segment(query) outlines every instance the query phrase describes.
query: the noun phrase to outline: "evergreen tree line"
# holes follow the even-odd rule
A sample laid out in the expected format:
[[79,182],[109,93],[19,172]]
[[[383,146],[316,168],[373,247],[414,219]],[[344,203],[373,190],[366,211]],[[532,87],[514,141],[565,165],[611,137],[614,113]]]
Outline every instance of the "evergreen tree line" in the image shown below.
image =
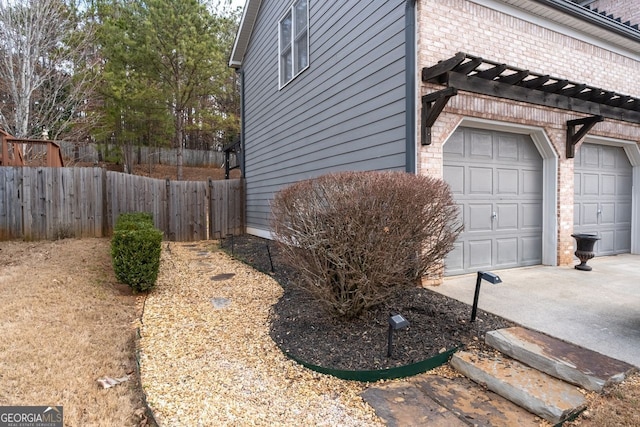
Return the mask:
[[241,11],[232,8],[228,0],[209,1],[199,0],[0,0],[0,127],[16,137],[88,142],[111,143],[121,146],[126,165],[126,154],[132,146],[177,147],[178,178],[181,178],[181,148],[214,149],[231,141],[239,133],[239,78],[227,65]]

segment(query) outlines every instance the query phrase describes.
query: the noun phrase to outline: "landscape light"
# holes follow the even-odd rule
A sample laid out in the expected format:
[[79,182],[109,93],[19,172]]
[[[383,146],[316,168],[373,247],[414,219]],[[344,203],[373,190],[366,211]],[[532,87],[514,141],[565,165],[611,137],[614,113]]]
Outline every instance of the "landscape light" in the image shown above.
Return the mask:
[[409,326],[409,322],[400,314],[392,314],[389,319],[388,342],[388,346],[387,357],[391,357],[392,353],[392,349],[393,331],[396,330],[405,328]]
[[472,310],[471,318],[471,322],[474,322],[476,318],[478,302],[480,289],[482,280],[485,280],[493,284],[503,283],[499,276],[495,274],[490,272],[486,272],[478,271],[475,289],[474,300]]

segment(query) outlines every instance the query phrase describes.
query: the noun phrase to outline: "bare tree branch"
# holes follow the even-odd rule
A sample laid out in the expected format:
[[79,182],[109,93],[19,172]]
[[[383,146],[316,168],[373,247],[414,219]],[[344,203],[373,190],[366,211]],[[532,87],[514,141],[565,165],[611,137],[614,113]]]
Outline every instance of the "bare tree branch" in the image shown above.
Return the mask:
[[95,84],[88,72],[93,66],[90,54],[93,30],[86,24],[81,27],[72,7],[61,0],[5,0],[0,3],[0,82],[6,94],[0,105],[0,125],[18,137],[40,137],[46,128],[50,137],[57,138],[63,135],[71,135],[75,125],[89,122],[90,117],[85,112]]

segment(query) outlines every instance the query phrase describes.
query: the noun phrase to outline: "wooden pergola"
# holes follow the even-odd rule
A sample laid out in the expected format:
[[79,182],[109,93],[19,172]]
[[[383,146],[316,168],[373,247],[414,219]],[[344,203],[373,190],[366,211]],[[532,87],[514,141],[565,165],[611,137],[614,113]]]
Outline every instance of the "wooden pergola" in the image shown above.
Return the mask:
[[537,73],[460,52],[451,58],[439,62],[434,66],[422,68],[422,81],[447,86],[447,88],[422,96],[422,145],[431,145],[431,128],[451,97],[457,95],[459,90],[587,114],[591,116],[567,121],[566,156],[572,159],[575,155],[575,146],[589,131],[595,124],[606,119],[610,119],[640,124],[640,99],[581,83]]

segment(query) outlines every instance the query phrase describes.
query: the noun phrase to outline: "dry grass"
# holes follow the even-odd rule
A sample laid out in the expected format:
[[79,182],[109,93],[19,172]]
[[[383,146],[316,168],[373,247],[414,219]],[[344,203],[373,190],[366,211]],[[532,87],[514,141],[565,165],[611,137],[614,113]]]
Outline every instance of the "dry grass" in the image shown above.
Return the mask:
[[[116,281],[112,270],[107,239],[93,239],[77,240],[68,239],[55,242],[0,242],[0,298],[2,305],[0,312],[0,329],[2,333],[0,344],[0,405],[63,405],[65,426],[125,426],[140,425],[143,405],[135,367],[135,322],[137,318],[136,297],[130,295]],[[131,374],[129,381],[110,389],[101,389],[96,380],[102,376],[122,377]]]
[[606,390],[601,394],[591,393],[588,404],[588,409],[575,421],[568,424],[569,426],[592,427],[627,427],[640,426],[640,373],[637,372],[622,383]]

